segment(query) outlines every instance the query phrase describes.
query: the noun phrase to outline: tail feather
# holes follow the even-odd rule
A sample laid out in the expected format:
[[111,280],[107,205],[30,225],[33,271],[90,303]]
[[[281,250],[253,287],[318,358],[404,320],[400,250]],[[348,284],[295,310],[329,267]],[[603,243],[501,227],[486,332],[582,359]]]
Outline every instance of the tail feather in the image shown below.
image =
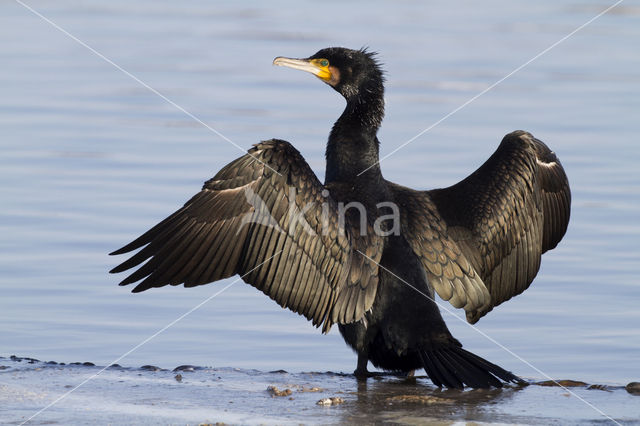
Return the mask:
[[428,354],[424,351],[418,351],[424,369],[433,383],[435,385],[439,387],[443,386],[443,381],[439,375],[438,370],[433,364]]
[[445,351],[435,351],[428,354],[430,358],[432,358],[433,362],[438,369],[441,376],[445,378],[445,383],[447,387],[462,388],[464,387],[464,384],[457,373],[458,371],[455,366],[449,360]]
[[493,386],[498,388],[502,387],[502,382],[493,375],[486,366],[476,364],[473,360],[469,359],[454,351],[450,353],[451,358],[455,359],[460,367],[460,371],[473,373],[469,376],[468,386],[475,388],[485,388]]
[[466,386],[477,388],[502,387],[502,382],[524,383],[520,378],[496,365],[460,347],[449,347],[440,349],[420,350],[420,356],[424,369],[436,386],[445,386],[451,388],[462,388]]

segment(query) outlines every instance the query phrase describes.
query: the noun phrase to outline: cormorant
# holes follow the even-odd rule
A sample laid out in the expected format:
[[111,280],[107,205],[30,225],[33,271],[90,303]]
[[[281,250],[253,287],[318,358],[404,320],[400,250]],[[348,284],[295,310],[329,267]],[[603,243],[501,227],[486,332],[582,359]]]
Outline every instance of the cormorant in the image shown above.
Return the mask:
[[474,173],[451,187],[420,192],[385,180],[380,169],[378,131],[384,114],[383,73],[374,52],[328,47],[305,59],[277,58],[272,63],[312,73],[345,97],[347,106],[330,131],[326,152],[326,177],[323,185],[297,150],[287,141],[272,139],[257,144],[244,155],[227,165],[181,208],[128,245],[110,254],[142,249],[110,272],[114,273],[138,267],[120,286],[143,280],[133,289],[133,293],[170,284],[191,287],[238,275],[281,305],[303,315],[326,332],[336,323],[345,341],[358,353],[356,376],[366,376],[368,360],[376,367],[393,372],[423,368],[436,386],[483,388],[521,380],[513,374],[463,349],[447,328],[434,299],[434,292],[457,308],[464,308],[468,322],[473,323],[499,304],[526,290],[538,272],[542,254],[558,245],[567,228],[570,212],[570,191],[567,178],[558,158],[544,143],[523,130],[507,134],[493,155]]

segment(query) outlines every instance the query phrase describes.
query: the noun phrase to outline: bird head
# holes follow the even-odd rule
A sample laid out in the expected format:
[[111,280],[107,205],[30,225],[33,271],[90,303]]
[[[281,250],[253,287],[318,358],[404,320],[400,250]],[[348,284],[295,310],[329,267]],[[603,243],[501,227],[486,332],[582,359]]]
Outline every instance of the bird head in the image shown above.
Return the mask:
[[358,50],[339,47],[329,47],[321,50],[307,58],[301,59],[282,57],[274,58],[273,65],[284,66],[312,73],[321,80],[331,86],[348,100],[362,95],[363,92],[377,92],[382,93],[384,80],[382,71],[375,52],[370,52],[365,48]]

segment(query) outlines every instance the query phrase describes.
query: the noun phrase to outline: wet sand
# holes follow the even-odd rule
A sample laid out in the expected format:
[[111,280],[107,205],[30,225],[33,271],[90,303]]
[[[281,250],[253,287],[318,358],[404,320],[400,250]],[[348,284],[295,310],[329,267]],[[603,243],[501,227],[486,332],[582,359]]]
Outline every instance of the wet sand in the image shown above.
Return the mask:
[[[139,367],[112,366],[106,369],[88,362],[63,363],[38,361],[30,358],[0,357],[0,419],[7,424],[80,424],[86,423],[137,424],[375,424],[383,423],[404,424],[450,424],[460,422],[474,422],[482,424],[618,424],[631,425],[640,424],[640,395],[626,390],[624,385],[589,384],[577,380],[561,382],[566,388],[530,381],[529,386],[507,386],[502,389],[478,390],[445,390],[435,387],[424,375],[411,378],[382,375],[360,382],[350,374],[327,372],[289,373],[283,370],[267,372],[247,369],[202,367],[185,364],[169,370],[150,364]],[[58,402],[33,417],[37,413],[59,398]]]

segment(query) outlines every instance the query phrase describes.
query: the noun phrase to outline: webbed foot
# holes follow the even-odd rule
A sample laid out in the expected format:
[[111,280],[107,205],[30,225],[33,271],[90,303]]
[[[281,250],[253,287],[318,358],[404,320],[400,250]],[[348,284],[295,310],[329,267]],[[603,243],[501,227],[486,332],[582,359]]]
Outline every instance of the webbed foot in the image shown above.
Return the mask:
[[364,369],[357,368],[353,373],[355,377],[359,380],[366,380],[367,378],[375,376],[377,374],[368,371],[365,367]]

